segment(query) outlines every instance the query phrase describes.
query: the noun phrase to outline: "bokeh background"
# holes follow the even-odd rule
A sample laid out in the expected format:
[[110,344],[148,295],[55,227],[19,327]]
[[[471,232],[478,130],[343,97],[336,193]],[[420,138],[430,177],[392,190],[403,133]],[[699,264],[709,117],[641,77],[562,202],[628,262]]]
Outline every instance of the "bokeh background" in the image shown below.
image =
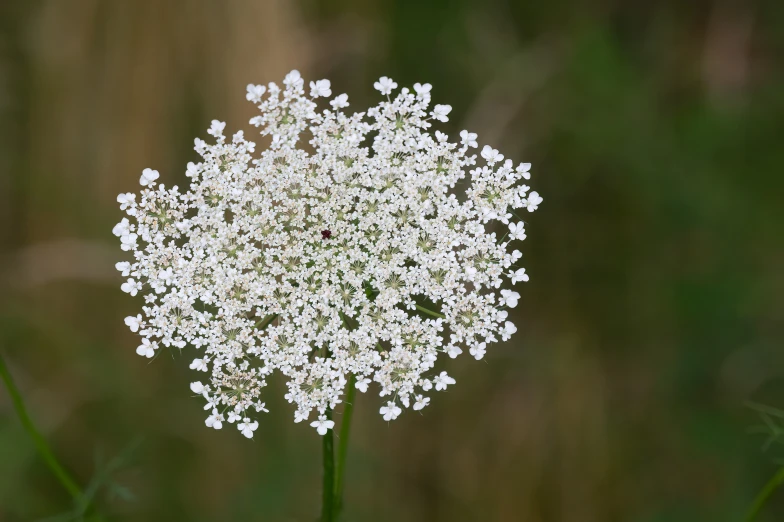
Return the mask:
[[[37,423],[64,464],[85,488],[117,454],[123,462],[97,496],[102,514],[111,521],[314,521],[320,500],[320,439],[311,428],[294,424],[279,381],[267,388],[268,415],[250,442],[233,430],[206,430],[200,402],[190,398],[187,357],[159,358],[152,365],[135,355],[136,339],[122,323],[142,303],[121,292],[113,263],[124,258],[110,230],[120,217],[115,194],[136,189],[142,168],[157,168],[168,183],[182,183],[194,136],[204,137],[212,117],[228,121],[228,129],[247,129],[254,107],[244,99],[245,84],[278,81],[296,67],[308,80],[329,77],[335,93],[348,92],[355,110],[376,102],[373,80],[387,74],[403,85],[430,81],[436,102],[453,104],[449,134],[468,128],[512,158],[534,163],[532,186],[545,197],[540,210],[530,216],[524,256],[531,279],[513,316],[520,330],[511,342],[495,347],[480,364],[467,356],[446,363],[459,385],[435,396],[431,406],[387,425],[377,413],[379,398],[366,394],[357,401],[348,466],[346,521],[676,522],[741,520],[751,499],[778,467],[777,439],[763,452],[767,435],[749,401],[784,408],[784,3],[779,0],[628,1],[308,0],[2,0],[0,15],[0,347]],[[0,522],[39,520],[69,510],[70,498],[48,472],[16,417],[5,389],[0,389]],[[784,491],[769,503],[759,520],[784,520]]]

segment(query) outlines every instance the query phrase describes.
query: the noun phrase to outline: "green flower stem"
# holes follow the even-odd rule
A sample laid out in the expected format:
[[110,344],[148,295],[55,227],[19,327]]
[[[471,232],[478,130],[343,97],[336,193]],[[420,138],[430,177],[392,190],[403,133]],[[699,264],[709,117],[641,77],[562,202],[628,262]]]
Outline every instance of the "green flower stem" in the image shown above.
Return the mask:
[[357,377],[351,373],[347,384],[348,388],[344,403],[343,416],[341,426],[337,462],[335,476],[335,490],[334,509],[336,517],[342,509],[343,501],[343,492],[344,472],[349,440],[350,428],[353,411],[353,405],[356,394],[355,382]]
[[279,315],[275,314],[270,314],[255,323],[255,327],[259,329],[259,330],[263,330]]
[[73,497],[77,504],[81,502],[82,498],[82,493],[80,488],[68,473],[58,461],[46,441],[37,429],[28,414],[21,396],[9,372],[1,353],[0,356],[0,375],[8,391],[20,420],[23,426],[32,440],[37,450],[52,472],[72,497]]
[[446,317],[443,315],[417,304],[415,308],[421,312],[422,312],[437,318],[445,319]]
[[746,522],[751,522],[756,519],[757,515],[759,514],[766,503],[775,490],[784,482],[784,467],[781,467],[778,471],[765,485],[755,499],[745,519]]
[[[334,463],[333,434],[333,430],[327,430],[327,433],[322,437],[323,445],[323,486],[322,507],[321,522],[332,522],[334,519],[334,480],[335,476]],[[331,408],[327,408],[325,414],[327,419],[331,421],[332,415]]]

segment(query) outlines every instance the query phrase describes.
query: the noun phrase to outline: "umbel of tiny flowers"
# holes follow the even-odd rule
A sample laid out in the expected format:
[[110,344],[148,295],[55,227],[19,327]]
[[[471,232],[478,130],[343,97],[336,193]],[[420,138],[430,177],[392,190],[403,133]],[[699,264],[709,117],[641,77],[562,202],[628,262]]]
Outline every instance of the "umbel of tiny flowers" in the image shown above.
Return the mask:
[[[163,349],[187,349],[194,354],[189,368],[202,376],[190,383],[191,392],[205,401],[206,426],[216,429],[232,424],[249,439],[260,426],[254,415],[267,410],[260,396],[269,376],[278,371],[287,381],[286,399],[295,405],[294,422],[307,421],[323,437],[324,459],[323,520],[330,521],[341,508],[343,470],[354,396],[374,389],[383,398],[378,412],[386,422],[396,419],[408,408],[419,412],[430,403],[429,391],[443,391],[457,382],[437,365],[444,355],[452,359],[466,352],[479,361],[493,343],[507,340],[517,331],[506,310],[517,306],[521,294],[501,286],[529,281],[517,245],[526,238],[525,223],[515,210],[535,211],[543,199],[520,181],[530,179],[530,163],[515,164],[487,144],[477,159],[478,135],[463,129],[457,141],[432,128],[433,122],[448,122],[451,106],[437,103],[430,109],[432,85],[416,83],[412,91],[383,76],[373,85],[385,98],[365,112],[347,113],[348,96],[340,93],[320,108],[317,100],[333,96],[330,80],[305,81],[295,69],[279,84],[248,85],[246,98],[258,106],[260,114],[250,120],[271,142],[259,155],[241,130],[227,139],[223,122],[213,120],[209,129],[210,144],[197,137],[194,148],[202,160],[187,165],[188,188],[166,187],[155,170],[145,169],[140,177],[141,193],[121,193],[116,200],[126,216],[112,230],[131,259],[115,265],[125,279],[120,289],[133,296],[143,293],[142,312],[124,319],[128,328],[142,337],[136,353],[152,359]],[[345,401],[337,466],[333,459],[332,410]],[[506,228],[500,239],[492,228]]]
[[335,427],[329,413],[343,400],[349,386],[363,394],[373,389],[383,398],[379,412],[385,421],[395,420],[407,409],[421,410],[430,403],[429,392],[444,390],[456,381],[439,367],[441,359],[466,353],[480,360],[492,344],[509,339],[517,330],[506,310],[517,305],[521,294],[504,287],[528,280],[517,245],[526,238],[524,221],[516,211],[534,212],[543,199],[521,181],[530,179],[530,163],[515,164],[489,145],[480,146],[478,134],[463,130],[456,141],[431,126],[449,120],[450,105],[430,105],[432,85],[416,83],[412,90],[384,76],[374,83],[383,101],[363,112],[347,113],[348,95],[339,94],[321,106],[318,101],[333,95],[329,79],[305,83],[298,71],[291,71],[281,84],[248,85],[246,97],[261,111],[250,122],[272,141],[259,155],[241,131],[227,138],[224,123],[214,120],[209,129],[210,143],[197,138],[194,147],[202,160],[187,164],[188,187],[164,186],[157,171],[145,168],[140,177],[141,193],[121,193],[116,200],[126,216],[112,229],[130,258],[115,265],[125,279],[120,289],[145,300],[140,312],[124,321],[141,338],[137,354],[151,359],[163,349],[184,349],[194,354],[190,368],[198,374],[190,389],[205,401],[206,425],[218,430],[229,424],[250,439],[259,426],[255,415],[266,410],[261,394],[271,373],[280,372],[287,381],[286,399],[295,405],[294,422],[307,421],[322,436]]

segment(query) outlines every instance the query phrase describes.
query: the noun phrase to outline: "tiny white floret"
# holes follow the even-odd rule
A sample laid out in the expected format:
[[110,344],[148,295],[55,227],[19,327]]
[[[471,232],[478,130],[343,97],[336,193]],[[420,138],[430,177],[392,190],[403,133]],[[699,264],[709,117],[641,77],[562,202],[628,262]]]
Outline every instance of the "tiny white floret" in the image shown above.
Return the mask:
[[380,92],[384,95],[389,95],[396,87],[397,89],[398,84],[388,77],[384,76],[374,83],[374,88]]
[[442,122],[448,122],[448,119],[447,115],[451,112],[452,108],[450,105],[435,105],[431,114],[433,118]]
[[395,420],[403,410],[394,403],[395,402],[389,401],[386,406],[380,408],[379,412],[383,417],[385,421]]
[[315,81],[310,81],[310,95],[315,98],[320,97],[327,97],[331,96],[331,82],[326,79]]
[[140,178],[140,184],[143,186],[151,186],[155,184],[155,180],[159,178],[159,174],[157,170],[146,168],[143,172]]
[[312,422],[310,425],[316,429],[319,435],[326,435],[328,430],[333,429],[334,425],[334,421],[327,419],[324,415],[319,416],[318,420]]

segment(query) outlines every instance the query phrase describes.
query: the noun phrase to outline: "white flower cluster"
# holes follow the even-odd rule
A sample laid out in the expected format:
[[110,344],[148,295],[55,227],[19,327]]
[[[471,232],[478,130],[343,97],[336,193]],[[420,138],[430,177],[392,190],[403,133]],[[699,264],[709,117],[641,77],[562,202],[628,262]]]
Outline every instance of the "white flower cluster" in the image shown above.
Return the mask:
[[[525,238],[523,221],[512,221],[513,209],[535,210],[543,199],[519,181],[529,178],[530,163],[516,166],[488,145],[481,152],[483,165],[476,165],[477,134],[461,131],[459,143],[450,142],[443,132],[430,133],[431,120],[447,121],[451,106],[436,105],[429,111],[431,86],[418,84],[389,98],[398,84],[385,76],[374,85],[387,99],[364,113],[345,114],[349,98],[343,93],[330,100],[331,110],[318,110],[314,99],[332,95],[329,80],[310,82],[309,97],[299,72],[291,71],[280,85],[248,85],[247,99],[257,104],[262,114],[250,120],[272,143],[254,160],[255,145],[238,132],[229,141],[223,134],[225,124],[214,120],[208,132],[215,142],[194,141],[202,162],[188,164],[189,190],[157,184],[159,172],[145,168],[141,177],[142,193],[117,196],[125,217],[114,229],[123,250],[133,254],[133,261],[116,264],[126,280],[121,289],[132,295],[144,291],[143,313],[124,322],[143,339],[136,352],[151,359],[165,347],[193,347],[200,352],[189,367],[206,375],[190,385],[193,392],[206,400],[207,426],[220,429],[224,422],[234,423],[247,438],[259,427],[250,412],[267,411],[259,397],[269,375],[277,370],[287,378],[287,400],[296,404],[295,422],[306,420],[315,409],[317,418],[311,425],[322,435],[335,425],[324,414],[339,403],[349,381],[363,394],[374,381],[386,403],[379,411],[386,421],[399,417],[403,407],[421,411],[431,400],[423,394],[456,383],[446,372],[432,372],[440,353],[453,358],[466,351],[481,360],[488,344],[508,339],[516,330],[504,308],[517,306],[519,293],[500,289],[505,278],[515,283],[529,278],[516,264],[522,255],[510,245]],[[492,219],[504,223],[510,231],[500,240],[485,228]]]

